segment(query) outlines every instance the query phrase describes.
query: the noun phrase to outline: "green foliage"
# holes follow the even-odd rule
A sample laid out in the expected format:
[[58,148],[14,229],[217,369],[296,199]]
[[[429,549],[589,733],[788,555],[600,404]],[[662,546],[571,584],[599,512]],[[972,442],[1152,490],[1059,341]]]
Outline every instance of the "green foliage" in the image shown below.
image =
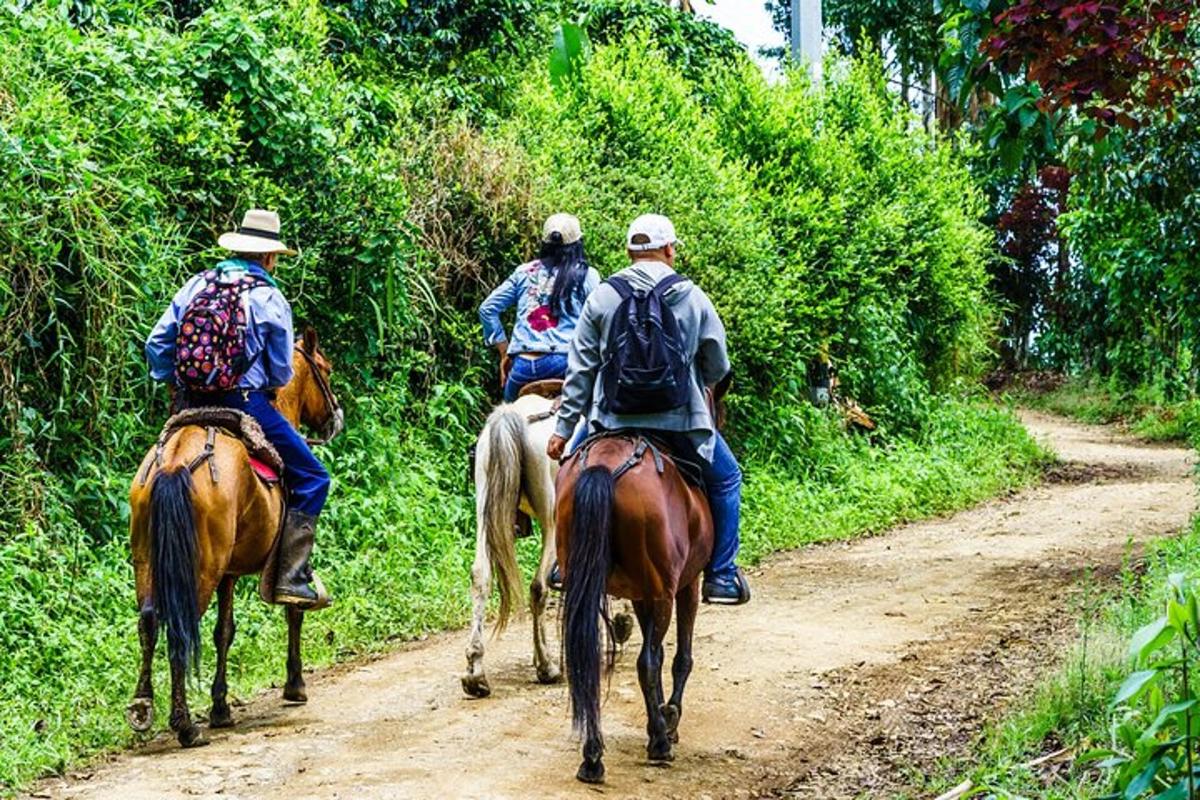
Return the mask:
[[1114,720],[1111,747],[1095,749],[1079,756],[1080,763],[1098,762],[1098,767],[1111,771],[1116,796],[1133,800],[1152,794],[1157,798],[1192,798],[1196,791],[1193,765],[1197,699],[1193,696],[1194,674],[1200,649],[1200,614],[1195,589],[1182,573],[1171,574],[1165,612],[1139,629],[1131,638],[1129,651],[1136,670],[1126,677],[1113,697]]
[[725,70],[748,62],[746,51],[729,30],[697,15],[682,13],[661,0],[576,0],[583,24],[597,43],[618,43],[631,35],[642,36],[693,84],[693,89],[703,93],[706,84]]

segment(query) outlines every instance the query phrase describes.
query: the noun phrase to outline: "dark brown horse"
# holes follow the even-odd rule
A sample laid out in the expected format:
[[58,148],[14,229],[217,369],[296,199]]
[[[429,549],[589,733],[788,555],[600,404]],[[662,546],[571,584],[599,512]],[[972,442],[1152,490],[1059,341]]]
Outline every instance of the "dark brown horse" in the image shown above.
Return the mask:
[[[152,727],[154,714],[152,664],[160,626],[166,629],[172,688],[170,725],[185,748],[206,743],[188,711],[185,680],[188,664],[197,664],[200,650],[199,622],[216,591],[219,615],[213,635],[217,654],[209,728],[222,728],[234,724],[227,701],[226,662],[234,632],[233,591],[238,577],[263,572],[279,529],[284,500],[279,484],[267,485],[253,471],[246,448],[239,439],[222,434],[210,439],[205,427],[193,426],[181,428],[165,442],[160,455],[153,447],[140,467],[131,487],[131,547],[135,572],[142,664],[134,698],[126,713],[131,728],[142,733]],[[310,328],[296,345],[293,356],[294,378],[276,394],[275,406],[293,426],[308,425],[328,432],[326,441],[340,429],[341,411],[328,385],[331,366],[319,349],[316,334]],[[306,702],[300,651],[302,608],[286,606],[289,635],[285,700]]]
[[[576,776],[583,782],[598,783],[604,779],[603,744],[600,721],[600,686],[604,659],[599,620],[608,621],[607,594],[631,600],[642,632],[642,648],[636,665],[648,717],[648,756],[651,761],[670,761],[682,710],[682,695],[692,667],[693,627],[700,599],[700,578],[713,549],[713,523],[704,493],[685,482],[675,463],[639,434],[617,434],[586,444],[562,466],[557,481],[557,544],[565,579],[564,645],[574,727],[583,740],[583,761]],[[672,695],[665,701],[662,681],[663,641],[669,628],[673,606],[677,615],[677,649],[672,668]]]

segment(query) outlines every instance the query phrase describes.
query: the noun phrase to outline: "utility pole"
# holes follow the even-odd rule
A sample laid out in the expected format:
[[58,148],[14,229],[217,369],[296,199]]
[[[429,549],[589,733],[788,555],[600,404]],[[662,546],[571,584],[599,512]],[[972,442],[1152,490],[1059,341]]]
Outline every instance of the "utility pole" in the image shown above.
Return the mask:
[[791,54],[794,61],[807,63],[813,82],[819,81],[821,73],[823,50],[822,34],[823,28],[821,0],[791,0]]

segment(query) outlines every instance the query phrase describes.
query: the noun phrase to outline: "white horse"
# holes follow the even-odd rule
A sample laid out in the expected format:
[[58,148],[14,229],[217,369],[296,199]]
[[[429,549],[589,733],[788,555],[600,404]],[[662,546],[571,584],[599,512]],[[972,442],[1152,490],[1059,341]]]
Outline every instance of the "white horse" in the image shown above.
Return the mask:
[[473,617],[466,654],[468,667],[461,683],[465,692],[474,697],[487,697],[491,692],[483,667],[483,627],[494,572],[500,599],[496,631],[503,631],[522,594],[522,578],[515,551],[515,524],[518,508],[539,523],[542,540],[540,561],[530,588],[530,606],[533,618],[534,665],[539,683],[555,683],[562,679],[557,657],[552,658],[546,643],[544,620],[547,598],[547,577],[555,561],[555,479],[559,464],[546,456],[546,447],[555,425],[551,399],[529,393],[513,403],[498,406],[491,414],[477,442],[475,472],[477,533],[475,558],[472,573]]
[[[475,481],[477,530],[475,559],[472,570],[473,616],[466,653],[468,670],[461,678],[463,690],[472,697],[485,698],[492,692],[483,668],[485,616],[494,574],[500,600],[495,632],[503,632],[522,594],[522,578],[515,550],[515,524],[518,509],[538,521],[542,539],[540,560],[530,588],[535,672],[540,683],[551,684],[561,681],[560,659],[551,656],[546,639],[544,619],[547,602],[548,576],[556,559],[555,530],[555,480],[560,464],[546,456],[546,445],[555,428],[554,401],[538,394],[526,394],[513,403],[499,405],[490,415],[476,445]],[[613,619],[616,643],[625,643],[633,631],[633,618],[627,607]]]

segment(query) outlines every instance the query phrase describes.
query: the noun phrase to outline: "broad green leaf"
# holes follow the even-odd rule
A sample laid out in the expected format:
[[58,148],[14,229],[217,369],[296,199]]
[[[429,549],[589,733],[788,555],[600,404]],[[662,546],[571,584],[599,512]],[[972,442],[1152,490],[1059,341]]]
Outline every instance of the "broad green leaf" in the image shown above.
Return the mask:
[[581,26],[570,23],[562,23],[555,32],[554,41],[549,63],[551,81],[556,88],[561,88],[566,82],[577,74],[590,55],[590,42],[585,30]]
[[1153,796],[1150,800],[1183,800],[1188,797],[1188,792],[1187,781],[1186,778],[1178,782],[1166,790]]
[[1150,759],[1145,768],[1126,786],[1124,797],[1128,800],[1135,800],[1152,785],[1163,760],[1159,757]]
[[1110,705],[1112,707],[1125,703],[1137,697],[1157,679],[1160,673],[1156,670],[1141,670],[1130,674],[1122,684]]
[[1138,630],[1131,639],[1129,655],[1139,664],[1143,664],[1148,656],[1171,641],[1177,633],[1169,624],[1166,616],[1161,616]]
[[1164,724],[1173,716],[1188,711],[1197,704],[1196,698],[1169,704],[1163,707],[1151,725],[1144,730],[1139,738],[1139,745],[1149,746]]

